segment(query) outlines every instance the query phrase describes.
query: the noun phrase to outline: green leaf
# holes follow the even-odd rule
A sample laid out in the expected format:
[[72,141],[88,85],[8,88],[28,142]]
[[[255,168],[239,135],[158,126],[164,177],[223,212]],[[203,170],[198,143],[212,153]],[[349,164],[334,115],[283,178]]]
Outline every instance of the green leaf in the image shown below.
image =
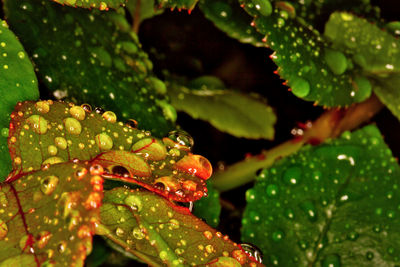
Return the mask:
[[396,192],[399,183],[400,169],[389,148],[385,144],[376,126],[368,126],[351,134],[347,131],[338,139],[327,142],[321,145],[304,147],[299,153],[281,160],[272,168],[263,171],[258,178],[255,186],[246,192],[247,205],[243,220],[242,236],[244,240],[255,244],[263,250],[266,256],[266,264],[284,266],[393,266],[399,263],[400,234],[398,205],[400,197]]
[[262,40],[264,36],[256,31],[256,29],[250,25],[252,20],[252,18],[240,7],[239,3],[235,0],[204,0],[199,2],[199,6],[202,11],[207,19],[211,20],[217,27],[231,37],[236,39],[243,43],[249,43],[255,46],[260,47],[265,47],[266,45]]
[[[258,31],[263,34],[267,45],[276,52],[271,57],[278,66],[277,72],[287,83],[294,95],[301,98],[309,101],[313,101],[317,104],[331,107],[334,106],[344,106],[365,100],[369,95],[366,93],[359,95],[359,91],[357,87],[353,82],[354,74],[349,65],[337,75],[337,64],[327,64],[331,57],[325,55],[332,50],[323,40],[318,32],[308,25],[305,25],[304,20],[296,17],[295,11],[282,1],[276,2],[275,7],[267,0],[239,0],[242,6],[254,19],[253,23]],[[341,69],[347,62],[347,58],[344,53],[340,58],[339,65]]]
[[29,100],[35,100],[39,97],[38,84],[32,65],[23,47],[16,37],[8,28],[8,26],[5,21],[0,20],[0,43],[2,54],[0,57],[0,92],[1,96],[0,111],[0,128],[1,132],[0,139],[0,182],[3,181],[11,170],[11,159],[8,151],[7,140],[10,115],[15,105],[18,101]]
[[125,4],[127,0],[53,0],[53,1],[61,4],[75,7],[92,8],[97,8],[101,10],[107,10],[110,8],[117,8],[120,6]]
[[[102,165],[106,172],[103,177],[141,185],[166,197],[179,201],[193,201],[202,197],[206,191],[206,185],[205,180],[211,176],[212,167],[208,160],[201,156],[190,153],[190,147],[176,144],[174,140],[166,137],[162,141],[153,137],[147,132],[133,128],[118,122],[115,114],[110,111],[99,114],[95,112],[90,112],[87,105],[79,106],[69,103],[50,101],[29,102],[19,103],[11,115],[12,119],[10,129],[9,146],[13,164],[14,173],[38,170],[47,164],[53,164],[69,161],[73,159],[88,160],[94,159],[93,162]],[[175,132],[178,139],[183,135]]]
[[[165,84],[151,74],[152,64],[149,60],[147,54],[143,52],[135,34],[129,31],[131,27],[126,20],[124,15],[114,11],[104,12],[66,7],[47,1],[34,0],[28,3],[22,0],[11,1],[5,0],[5,10],[10,26],[20,38],[37,67],[39,77],[45,85],[58,99],[66,95],[72,101],[82,103],[89,103],[115,112],[120,118],[127,120],[133,117],[139,124],[142,129],[151,130],[153,134],[160,136],[165,135],[171,128],[174,119],[174,108],[165,101]],[[33,27],[26,27],[27,23]]]
[[204,86],[201,90],[191,90],[183,86],[172,84],[168,89],[168,94],[170,97],[172,105],[179,111],[184,111],[196,119],[199,118],[209,122],[218,129],[238,137],[257,139],[263,138],[268,139],[272,139],[274,134],[273,126],[276,120],[273,110],[259,99],[252,97],[233,91],[219,88],[219,90],[211,89],[211,90]]
[[194,203],[193,212],[194,215],[205,220],[207,224],[213,227],[217,227],[220,220],[221,206],[219,198],[219,193],[213,186],[209,180],[207,183],[208,196],[203,198],[199,200]]
[[366,20],[348,13],[338,12],[332,14],[325,28],[325,36],[330,39],[337,48],[347,52],[352,55],[353,60],[362,70],[362,76],[359,77],[358,84],[359,90],[371,90],[370,79],[374,84],[373,90],[379,98],[391,111],[397,118],[400,118],[400,97],[398,94],[398,87],[400,80],[400,44],[399,40],[389,33],[380,29],[375,25],[370,23]]
[[386,31],[381,30],[378,26],[367,21],[366,19],[360,18],[352,14],[343,12],[335,12],[330,17],[329,21],[326,23],[324,35],[332,42],[334,47],[350,54],[355,64],[359,65],[366,74],[385,77],[389,74],[398,73],[400,69],[400,43],[398,39]]
[[51,264],[55,266],[69,265],[83,266],[86,255],[90,253],[92,246],[92,237],[94,233],[94,226],[99,220],[99,209],[103,195],[102,186],[103,179],[99,176],[97,171],[93,174],[93,165],[89,162],[81,162],[75,161],[50,166],[37,171],[25,173],[21,172],[17,173],[7,181],[0,185],[1,212],[0,217],[0,266],[47,266]]
[[[101,209],[101,223],[97,233],[103,235],[151,266],[181,266],[210,264],[207,266],[250,266],[251,261],[239,247],[220,233],[210,227],[199,219],[191,215],[188,209],[175,205],[166,199],[162,198],[151,192],[122,188],[116,188],[105,193],[104,203]],[[254,263],[254,267],[263,265]]]
[[195,6],[198,1],[199,0],[156,0],[157,3],[159,8],[168,8],[175,9],[173,8],[184,9],[188,9],[190,13],[191,11]]

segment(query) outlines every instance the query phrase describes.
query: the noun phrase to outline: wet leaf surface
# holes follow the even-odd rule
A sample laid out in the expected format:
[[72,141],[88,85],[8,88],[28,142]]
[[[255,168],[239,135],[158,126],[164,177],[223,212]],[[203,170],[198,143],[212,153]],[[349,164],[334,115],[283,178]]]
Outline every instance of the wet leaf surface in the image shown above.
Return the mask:
[[214,23],[216,27],[223,31],[231,37],[236,39],[244,43],[249,43],[255,46],[260,47],[265,47],[266,45],[262,40],[264,36],[256,31],[256,29],[250,25],[253,18],[247,14],[239,5],[238,1],[232,0],[204,0],[199,2],[199,7],[206,17]]
[[243,220],[242,238],[246,241],[256,244],[264,253],[266,264],[280,266],[393,266],[399,263],[399,236],[400,232],[398,208],[399,196],[396,191],[399,184],[400,170],[397,162],[384,142],[376,126],[368,126],[353,133],[346,132],[338,139],[330,141],[318,146],[307,146],[295,155],[283,159],[272,168],[263,171],[258,178],[255,186],[246,192],[247,205]]
[[107,237],[126,250],[152,266],[181,266],[209,264],[209,266],[263,266],[251,261],[242,250],[225,236],[210,227],[199,219],[191,215],[187,208],[177,206],[168,200],[148,191],[134,190],[123,188],[116,188],[105,193],[104,203],[101,209],[101,226],[98,233]]
[[103,12],[96,10],[88,10],[64,6],[48,1],[42,1],[36,0],[28,2],[21,0],[5,1],[4,7],[9,25],[20,39],[35,64],[38,76],[45,85],[50,93],[59,99],[66,97],[73,102],[86,103],[114,111],[120,119],[127,120],[132,118],[139,122],[140,128],[152,131],[153,135],[162,136],[172,129],[172,122],[176,117],[175,111],[168,103],[165,98],[165,84],[152,75],[152,64],[147,55],[141,48],[136,35],[131,32],[131,27],[125,18],[123,10]]
[[168,89],[168,94],[171,99],[171,103],[177,110],[186,112],[194,118],[205,120],[221,131],[231,134],[237,137],[241,137],[257,139],[263,138],[268,139],[272,139],[274,135],[274,125],[276,121],[276,117],[271,107],[266,104],[260,99],[243,94],[235,91],[222,88],[215,89],[204,86],[201,90],[192,90],[186,87],[175,84],[171,84]]
[[75,7],[92,8],[96,8],[102,10],[107,10],[110,8],[117,8],[120,6],[125,4],[127,0],[53,0],[53,1],[61,4],[70,6]]
[[11,159],[8,150],[7,142],[10,114],[14,108],[15,104],[19,101],[28,100],[36,100],[39,96],[38,85],[32,64],[23,47],[14,34],[8,28],[8,26],[5,21],[0,20],[0,45],[2,53],[0,59],[0,91],[2,100],[0,106],[0,128],[1,132],[0,137],[0,181],[3,181],[11,170]]
[[77,266],[82,266],[86,256],[91,252],[93,235],[95,226],[99,219],[99,209],[103,195],[102,190],[102,184],[103,180],[97,171],[95,166],[89,162],[74,161],[55,165],[48,165],[36,171],[15,173],[16,177],[8,182],[0,184],[0,200],[1,205],[0,220],[0,266],[43,266],[47,264]]
[[374,85],[373,90],[379,98],[391,111],[397,118],[400,118],[400,97],[398,92],[400,63],[400,41],[388,31],[380,29],[377,25],[370,23],[365,19],[357,17],[352,14],[343,12],[337,12],[332,14],[326,26],[324,35],[331,40],[336,47],[351,54],[353,61],[363,70],[363,74],[358,78],[359,82],[359,91],[363,91],[367,89],[371,90],[371,80]]
[[[133,128],[118,121],[114,113],[109,110],[101,114],[91,110],[86,105],[78,106],[74,104],[49,100],[36,102],[26,101],[17,105],[15,110],[11,115],[12,119],[10,129],[9,146],[12,158],[14,173],[27,172],[40,169],[44,164],[53,164],[70,161],[74,159],[87,160],[93,159],[105,169],[104,177],[121,181],[138,184],[172,199],[179,201],[193,201],[199,199],[207,192],[205,180],[210,177],[212,169],[211,164],[204,157],[190,153],[190,144],[179,138],[192,138],[177,132],[171,133],[170,138],[166,137],[162,141],[151,136],[149,132]],[[171,137],[181,142],[177,143]]]
[[282,1],[271,4],[271,1],[248,0],[239,0],[242,6],[254,19],[253,24],[259,32],[265,36],[264,40],[269,47],[275,51],[271,57],[278,66],[277,73],[284,79],[294,95],[305,100],[312,101],[319,105],[330,106],[344,106],[363,101],[370,96],[372,90],[366,91],[358,90],[356,77],[348,61],[347,56],[341,52],[336,53],[336,56],[331,57],[332,50],[322,38],[319,32],[305,24],[303,20],[296,18],[296,11],[290,3]]

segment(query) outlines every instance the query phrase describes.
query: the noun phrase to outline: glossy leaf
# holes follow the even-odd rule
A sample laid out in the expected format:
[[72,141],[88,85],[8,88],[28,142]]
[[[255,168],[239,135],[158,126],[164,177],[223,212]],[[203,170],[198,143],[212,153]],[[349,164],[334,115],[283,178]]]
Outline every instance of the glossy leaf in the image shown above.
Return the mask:
[[17,102],[25,100],[34,100],[39,97],[38,84],[32,65],[24,49],[13,33],[8,28],[8,26],[5,21],[0,20],[0,43],[2,54],[0,58],[0,92],[2,100],[0,106],[0,128],[1,132],[0,139],[0,182],[4,180],[7,175],[11,170],[11,159],[8,150],[7,141],[10,116],[9,116]]
[[193,215],[205,220],[207,224],[213,227],[217,227],[220,220],[221,206],[219,197],[219,193],[210,182],[207,182],[208,196],[205,197],[199,200],[194,203],[193,211]]
[[151,266],[181,266],[209,264],[208,266],[263,266],[251,261],[239,247],[225,236],[210,227],[199,219],[191,215],[187,208],[177,206],[166,199],[160,197],[150,191],[132,190],[124,188],[116,188],[105,193],[104,203],[101,209],[101,225],[98,229],[98,234],[103,235]]
[[99,209],[102,198],[102,179],[97,171],[91,172],[97,169],[89,162],[82,162],[74,161],[45,167],[40,170],[29,172],[19,172],[8,182],[0,184],[1,211],[0,216],[0,266],[43,266],[54,265],[83,266],[86,255],[90,253],[92,248],[92,238],[95,226],[99,220]]
[[96,8],[102,10],[107,10],[110,8],[117,8],[120,6],[125,4],[127,0],[52,0],[54,1],[61,4],[75,7],[92,8]]
[[168,8],[175,9],[173,8],[182,9],[188,9],[189,11],[190,12],[195,6],[198,1],[199,0],[156,0],[156,2],[159,8]]
[[263,250],[267,265],[290,266],[393,266],[399,263],[400,233],[398,207],[399,195],[395,193],[399,183],[400,169],[395,159],[375,126],[368,126],[353,133],[346,132],[338,139],[330,141],[318,146],[307,146],[298,153],[282,160],[272,168],[262,171],[254,187],[246,192],[247,205],[243,220],[242,236],[244,240],[255,244]]
[[257,139],[263,138],[268,139],[272,139],[274,135],[274,131],[273,126],[276,120],[273,110],[259,99],[252,97],[234,91],[219,88],[218,90],[204,87],[200,90],[191,90],[183,86],[172,84],[168,89],[168,94],[171,99],[171,104],[179,111],[184,111],[196,119],[200,118],[209,122],[215,127],[220,130],[231,134],[237,137],[241,137]]
[[138,184],[172,199],[179,201],[193,201],[202,197],[207,191],[205,181],[211,174],[211,164],[204,157],[191,154],[189,148],[184,146],[178,147],[172,139],[164,138],[164,142],[152,137],[149,132],[132,128],[119,122],[113,112],[107,111],[101,114],[94,111],[90,112],[87,106],[76,106],[71,103],[50,101],[28,102],[19,103],[11,115],[12,119],[10,129],[9,146],[13,162],[13,173],[26,172],[39,169],[46,163],[52,164],[69,161],[75,158],[82,160],[89,160],[95,158],[94,162],[103,166],[107,173],[103,174],[108,178]]
[[379,98],[392,112],[396,116],[400,119],[400,99],[398,95],[398,91],[400,63],[400,41],[388,32],[380,29],[377,25],[371,24],[367,20],[360,18],[348,13],[339,12],[332,14],[325,28],[325,36],[331,40],[336,47],[351,54],[354,62],[363,70],[363,76],[359,77],[360,83],[359,90],[371,90],[371,82],[367,79],[378,85],[373,87],[374,91]]
[[204,0],[199,2],[199,6],[202,11],[207,19],[211,20],[217,27],[231,37],[236,39],[244,43],[249,43],[253,45],[259,47],[263,47],[267,45],[262,41],[264,36],[256,31],[256,29],[250,25],[253,18],[247,14],[240,6],[237,0]]
[[[368,98],[368,94],[359,94],[358,88],[353,81],[355,78],[350,66],[346,67],[342,74],[336,74],[335,64],[328,64],[326,54],[330,49],[322,39],[319,33],[311,27],[307,27],[302,21],[295,18],[296,14],[281,1],[277,2],[274,6],[268,1],[250,0],[239,0],[242,6],[254,19],[253,24],[259,32],[265,36],[264,39],[269,47],[275,51],[271,57],[278,66],[277,72],[286,82],[295,96],[309,101],[313,101],[317,104],[327,106],[345,106],[356,102],[360,102]],[[347,61],[347,57],[343,54],[341,58]],[[260,2],[264,4],[256,4]]]
[[46,1],[35,0],[28,2],[21,0],[5,0],[5,12],[10,26],[20,38],[34,62],[39,76],[49,91],[58,99],[65,97],[75,102],[90,104],[114,111],[119,117],[125,120],[133,118],[137,121],[142,129],[150,130],[156,135],[161,136],[167,133],[172,127],[172,122],[175,118],[175,111],[165,100],[165,84],[152,75],[152,64],[149,60],[147,54],[143,52],[135,34],[130,31],[131,27],[126,20],[122,10],[105,12],[68,7]]

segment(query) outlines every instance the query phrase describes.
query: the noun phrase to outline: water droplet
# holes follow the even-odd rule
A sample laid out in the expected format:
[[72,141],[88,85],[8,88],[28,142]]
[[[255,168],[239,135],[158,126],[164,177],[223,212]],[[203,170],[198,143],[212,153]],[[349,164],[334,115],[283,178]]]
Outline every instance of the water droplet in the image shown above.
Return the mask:
[[213,234],[209,231],[204,231],[203,234],[208,240],[211,240],[213,236]]
[[42,192],[46,195],[50,195],[55,190],[57,186],[59,181],[58,177],[52,175],[46,177],[41,180],[41,184],[40,188]]
[[88,172],[88,170],[87,169],[82,167],[83,168],[78,168],[80,169],[76,170],[74,174],[76,179],[79,180],[83,179]]
[[285,217],[291,220],[294,219],[294,211],[292,209],[288,208],[289,209],[285,209],[284,213]]
[[81,106],[84,110],[84,111],[88,113],[92,112],[92,108],[91,105],[84,103],[86,104],[82,104]]
[[301,168],[295,166],[287,169],[283,174],[283,181],[288,184],[290,185],[294,185],[299,183],[302,175],[302,171]]
[[69,112],[75,119],[80,120],[84,120],[86,115],[86,112],[83,107],[79,106],[74,106],[70,108]]
[[273,10],[272,6],[270,2],[271,1],[265,0],[251,0],[251,1],[254,5],[255,9],[263,16],[267,16],[271,15],[271,14]]
[[56,137],[55,139],[55,143],[57,147],[63,150],[65,150],[67,147],[67,142],[65,138],[61,137]]
[[58,151],[57,147],[53,145],[49,145],[47,151],[48,149],[48,153],[53,156],[55,156],[58,152]]
[[299,206],[306,215],[309,220],[313,222],[317,220],[317,214],[315,206],[313,202],[309,201],[305,201]]
[[347,238],[352,241],[358,240],[356,239],[360,236],[359,235],[357,232],[353,231],[347,234]]
[[374,253],[370,251],[369,250],[366,254],[367,261],[368,260],[372,260],[374,257]]
[[46,119],[39,115],[31,115],[27,120],[27,122],[36,134],[44,134],[47,132],[48,122]]
[[64,119],[64,124],[67,132],[74,135],[78,135],[81,133],[82,129],[81,123],[76,119],[71,117]]
[[102,150],[103,151],[112,149],[113,145],[113,141],[111,137],[105,133],[100,133],[95,136],[95,141],[100,150]]
[[334,74],[339,75],[343,74],[346,71],[347,67],[347,59],[345,55],[342,52],[333,50],[328,48],[325,49],[324,57],[329,67]]
[[100,107],[96,107],[95,110],[96,113],[101,115],[102,114],[106,111],[104,109]]
[[104,119],[111,123],[115,123],[117,121],[117,117],[115,113],[111,111],[107,111],[103,113],[102,116]]
[[213,1],[211,7],[214,13],[219,15],[221,18],[226,19],[230,18],[232,15],[232,10],[229,4],[221,1]]
[[179,221],[175,219],[170,219],[172,220],[169,220],[168,224],[170,229],[172,230],[177,229],[179,229],[180,225]]
[[294,77],[296,78],[293,78],[289,81],[293,94],[300,98],[303,97],[307,96],[310,92],[310,86],[309,82],[304,79],[299,77]]
[[277,230],[273,232],[272,235],[272,239],[273,241],[277,242],[281,241],[284,237],[284,232],[280,230]]
[[120,237],[122,237],[124,234],[124,230],[122,228],[118,227],[117,227],[115,231],[115,234]]
[[132,210],[140,212],[142,209],[143,205],[141,201],[137,196],[131,195],[124,199],[124,203],[129,206]]
[[352,95],[354,97],[355,101],[360,102],[366,99],[370,96],[372,92],[372,88],[371,84],[367,78],[360,76],[355,78],[354,79],[354,87],[355,87],[353,92]]
[[164,160],[167,155],[167,151],[164,145],[158,140],[154,138],[144,138],[135,143],[131,148],[131,151],[139,155],[145,155],[146,158],[150,160]]
[[1,136],[6,137],[7,138],[9,134],[9,129],[7,128],[2,128],[1,131]]
[[256,260],[257,262],[262,263],[263,258],[263,254],[262,254],[261,250],[254,245],[250,243],[244,243],[240,244],[240,246],[246,253],[247,254]]
[[49,112],[50,108],[50,106],[48,102],[49,101],[39,101],[35,103],[35,107],[37,111],[44,114]]
[[59,157],[51,157],[42,162],[42,166],[45,166],[49,164],[51,165],[60,163],[64,162],[64,159],[63,159]]
[[271,197],[275,197],[277,196],[279,191],[278,190],[278,186],[274,184],[271,184],[267,186],[266,190],[267,196],[273,198]]
[[67,246],[67,242],[66,241],[62,241],[58,243],[57,247],[57,251],[60,253],[64,253],[66,250]]
[[194,143],[194,141],[193,139],[187,132],[179,130],[175,130],[177,131],[172,131],[168,134],[168,138],[169,138],[175,142],[179,145],[188,147],[189,149],[193,147]]
[[52,236],[52,234],[48,231],[41,231],[39,234],[39,239],[38,237],[37,244],[38,248],[43,249],[47,244]]
[[331,255],[327,255],[322,261],[322,267],[340,267],[341,265],[340,256],[336,254],[329,254]]
[[134,229],[133,227],[132,234],[134,237],[135,238],[139,240],[143,239],[145,236],[145,234],[144,229],[137,227],[135,227]]
[[136,129],[138,126],[138,122],[136,120],[130,119],[126,122],[126,124],[127,126],[133,129]]
[[8,232],[8,227],[6,223],[5,221],[4,223],[4,221],[0,219],[0,240],[4,239],[7,236]]
[[117,175],[123,177],[129,177],[130,175],[129,171],[124,167],[122,166],[113,166],[112,169],[112,174]]

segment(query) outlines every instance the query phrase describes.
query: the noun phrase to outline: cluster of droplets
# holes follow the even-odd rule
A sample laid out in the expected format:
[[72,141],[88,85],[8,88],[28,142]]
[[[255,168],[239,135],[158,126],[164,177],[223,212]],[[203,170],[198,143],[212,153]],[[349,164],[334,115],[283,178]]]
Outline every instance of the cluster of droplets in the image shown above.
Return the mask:
[[[369,126],[352,134],[345,132],[341,138],[325,145],[310,147],[297,155],[286,159],[275,167],[259,172],[256,186],[246,192],[247,206],[243,220],[243,239],[255,243],[268,253],[268,261],[271,265],[300,264],[300,262],[311,262],[317,259],[318,252],[334,243],[339,245],[347,246],[348,242],[358,242],[354,247],[363,246],[362,250],[350,250],[345,253],[341,251],[320,257],[322,266],[340,266],[342,255],[361,255],[368,261],[374,261],[382,257],[398,262],[400,258],[393,255],[393,240],[388,241],[388,250],[377,255],[376,250],[365,242],[368,235],[380,239],[394,231],[392,226],[398,219],[397,203],[394,188],[398,188],[396,177],[400,171],[389,150],[385,147],[378,131],[373,126]],[[294,250],[304,251],[304,257],[293,252],[290,257],[282,257],[281,251],[286,251],[292,245]],[[317,238],[327,231],[328,235]],[[362,215],[359,213],[362,206]]]

